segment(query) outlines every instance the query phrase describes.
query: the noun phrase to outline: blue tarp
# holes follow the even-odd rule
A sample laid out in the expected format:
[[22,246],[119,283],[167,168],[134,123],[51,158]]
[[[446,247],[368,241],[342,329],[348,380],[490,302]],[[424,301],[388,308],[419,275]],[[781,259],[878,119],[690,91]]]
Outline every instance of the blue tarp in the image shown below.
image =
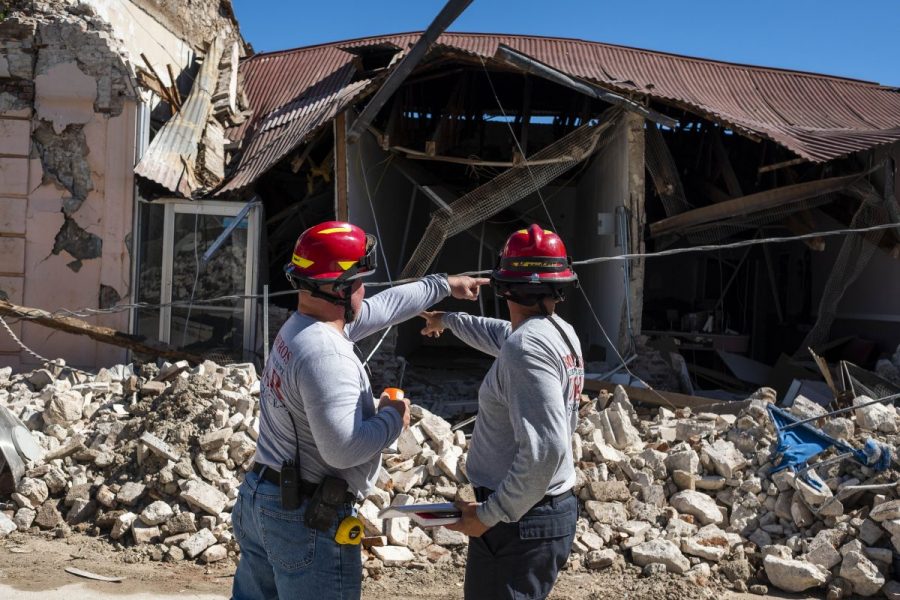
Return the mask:
[[[776,431],[778,443],[774,452],[774,472],[789,468],[796,471],[815,456],[833,447],[842,453],[850,453],[855,460],[878,471],[887,469],[890,465],[891,453],[890,448],[879,444],[873,440],[867,440],[864,450],[858,449],[841,440],[831,437],[807,423],[795,425],[799,420],[789,413],[770,404],[767,408]],[[804,479],[816,488],[815,482]]]

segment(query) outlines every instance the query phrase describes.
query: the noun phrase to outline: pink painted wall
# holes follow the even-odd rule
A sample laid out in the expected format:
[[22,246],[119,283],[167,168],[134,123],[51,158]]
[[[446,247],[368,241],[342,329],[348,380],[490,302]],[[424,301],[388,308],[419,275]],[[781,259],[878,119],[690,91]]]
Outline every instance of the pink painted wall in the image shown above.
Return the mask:
[[[8,293],[11,302],[52,311],[63,309],[98,308],[100,284],[113,287],[126,303],[130,292],[130,256],[125,244],[126,236],[131,232],[134,197],[133,165],[136,123],[136,104],[129,99],[120,115],[113,117],[92,112],[84,116],[84,133],[89,151],[86,158],[90,168],[93,188],[72,217],[80,227],[102,239],[102,255],[98,258],[85,260],[77,272],[67,265],[76,259],[66,251],[53,255],[54,240],[64,222],[63,201],[72,195],[51,177],[45,177],[39,157],[29,159],[31,119],[23,120],[24,114],[0,116],[0,129],[16,126],[18,147],[22,157],[0,158],[0,288]],[[47,358],[64,358],[68,364],[87,368],[111,365],[126,360],[126,353],[122,349],[37,325],[17,323],[11,327],[28,347]],[[0,332],[0,366],[10,365],[16,368],[31,368],[38,361],[20,349],[5,332]],[[128,311],[110,315],[90,317],[87,322],[128,331]],[[67,81],[63,79],[53,86],[55,92],[66,87]],[[42,111],[44,119],[54,119],[58,113]],[[65,107],[64,100],[55,95],[53,105]],[[71,119],[71,112],[60,111],[60,119]],[[72,105],[84,106],[82,98],[73,98]],[[40,85],[35,104],[41,106]],[[8,138],[2,143],[13,144]]]

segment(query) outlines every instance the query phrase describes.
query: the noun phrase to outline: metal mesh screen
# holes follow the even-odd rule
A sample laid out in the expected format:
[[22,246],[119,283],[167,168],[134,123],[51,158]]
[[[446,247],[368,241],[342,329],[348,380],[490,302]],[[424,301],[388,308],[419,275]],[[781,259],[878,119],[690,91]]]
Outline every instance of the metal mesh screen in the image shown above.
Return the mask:
[[676,170],[674,158],[671,154],[660,130],[655,125],[651,124],[645,128],[645,160],[646,168],[650,175],[657,193],[662,203],[665,213],[669,217],[682,213],[694,208],[687,200],[679,175]]
[[850,388],[856,396],[865,395],[873,399],[885,398],[895,394],[900,393],[898,387],[876,375],[851,363],[845,361],[841,364],[849,377]]
[[425,274],[437,256],[446,239],[487,219],[545,186],[599,150],[603,144],[602,134],[615,122],[622,111],[616,107],[605,112],[599,125],[584,125],[529,157],[527,162],[509,169],[450,204],[450,210],[442,209],[433,214],[432,218],[412,256],[401,274],[401,278],[419,277]]

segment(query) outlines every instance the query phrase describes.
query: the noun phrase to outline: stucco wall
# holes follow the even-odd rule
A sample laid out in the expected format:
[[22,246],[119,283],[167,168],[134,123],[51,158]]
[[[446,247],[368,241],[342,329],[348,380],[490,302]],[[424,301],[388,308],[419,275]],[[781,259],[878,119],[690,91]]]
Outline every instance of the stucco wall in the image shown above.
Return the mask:
[[[630,191],[629,172],[629,149],[630,129],[629,120],[622,118],[608,131],[609,141],[593,160],[578,182],[576,207],[580,231],[576,238],[576,257],[590,257],[611,256],[625,253],[629,251],[614,233],[616,207],[628,205]],[[619,353],[626,353],[630,342],[627,333],[624,273],[624,262],[616,261],[578,267],[578,272],[582,287],[590,300],[596,314],[603,327],[598,326],[589,310],[580,310],[576,322],[583,346],[596,346],[606,349],[606,361],[616,365],[618,360],[609,340],[614,344]],[[611,233],[598,234],[598,212],[614,219]],[[581,296],[580,292],[574,292],[574,296]]]
[[[0,26],[0,294],[15,303],[47,310],[102,308],[130,299],[130,247],[133,218],[135,145],[139,94],[133,82],[134,65],[142,65],[141,52],[167,81],[166,63],[178,73],[192,62],[195,46],[167,30],[160,20],[127,0],[96,0],[78,5],[56,1],[39,5],[43,12],[13,13]],[[127,354],[121,349],[37,325],[14,323],[13,330],[29,348],[49,358],[60,357],[77,366],[96,367],[123,361]],[[26,367],[37,363],[4,332],[0,330],[0,366]],[[128,311],[87,318],[91,323],[128,331]],[[142,100],[153,103],[146,92]]]

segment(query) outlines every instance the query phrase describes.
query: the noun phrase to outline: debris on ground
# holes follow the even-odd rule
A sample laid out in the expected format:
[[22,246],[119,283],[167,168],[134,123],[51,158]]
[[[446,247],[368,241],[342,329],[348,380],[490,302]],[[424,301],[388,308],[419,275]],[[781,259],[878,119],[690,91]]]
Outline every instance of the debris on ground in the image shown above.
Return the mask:
[[[810,458],[810,470],[776,469],[778,437],[768,409],[777,394],[763,387],[733,411],[698,412],[672,406],[649,409],[632,402],[622,387],[594,398],[583,397],[572,448],[582,509],[568,571],[588,573],[622,568],[651,578],[666,573],[697,585],[757,592],[773,587],[792,592],[815,590],[830,597],[896,593],[895,555],[900,552],[900,492],[895,462],[879,471],[859,460],[834,460],[833,450]],[[0,538],[21,531],[49,537],[66,537],[72,530],[107,539],[129,562],[193,560],[205,564],[239,557],[229,519],[240,481],[252,462],[258,431],[259,380],[252,364],[219,365],[207,361],[193,368],[186,363],[116,365],[91,377],[52,363],[29,374],[0,370],[0,403],[25,424],[43,456],[32,458],[14,491],[0,498]],[[467,538],[444,528],[426,530],[399,519],[379,520],[378,510],[390,505],[474,498],[466,476],[467,436],[442,418],[414,404],[412,425],[384,454],[376,489],[360,504],[359,515],[365,528],[363,575],[377,579],[389,568],[432,569],[437,565],[463,565]],[[896,448],[900,438],[900,420],[892,403],[868,405],[830,420],[817,405],[798,401],[788,410],[797,420],[819,417],[809,425],[824,428],[858,450],[872,439],[881,447]]]

